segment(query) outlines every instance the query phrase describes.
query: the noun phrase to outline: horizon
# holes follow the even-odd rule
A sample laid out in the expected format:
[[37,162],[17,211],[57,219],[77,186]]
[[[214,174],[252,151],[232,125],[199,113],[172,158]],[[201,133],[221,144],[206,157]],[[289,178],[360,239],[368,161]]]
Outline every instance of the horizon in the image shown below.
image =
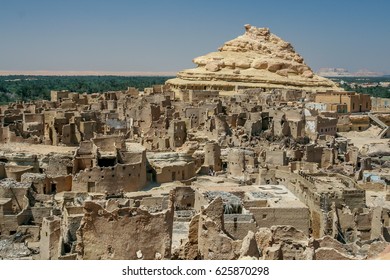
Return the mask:
[[147,76],[154,77],[158,76],[165,77],[172,77],[177,75],[173,72],[150,72],[146,71],[142,72],[134,71],[123,72],[119,71],[120,72],[112,71],[47,71],[43,70],[25,71],[8,71],[0,70],[0,76],[117,76],[128,77]]
[[33,2],[25,0],[17,0],[1,4],[0,17],[0,31],[2,35],[2,43],[0,47],[0,72],[7,73],[62,73],[106,73],[143,73],[140,75],[153,75],[157,73],[167,73],[175,75],[182,70],[194,67],[193,58],[215,51],[224,43],[244,33],[244,24],[248,23],[258,27],[269,27],[271,32],[292,44],[295,50],[302,55],[308,65],[316,72],[321,68],[345,68],[352,73],[362,69],[390,74],[390,59],[387,54],[390,47],[390,35],[387,29],[390,23],[387,11],[390,5],[387,1],[379,0],[374,3],[362,3],[354,1],[331,1],[316,3],[306,0],[295,3],[285,0],[273,4],[266,1],[243,0],[238,3],[225,2],[220,0],[210,1],[185,2],[176,0],[162,2],[153,0],[134,2],[115,0],[109,2],[88,0],[78,1],[73,0],[61,1],[38,0]]
[[[177,73],[171,72],[150,72],[146,71],[144,72],[132,71],[126,72],[104,71],[44,71],[40,70],[30,71],[6,71],[0,70],[0,77],[15,76],[28,77],[32,76],[37,77],[84,77],[93,76],[100,77],[98,76],[127,77],[175,77]],[[364,78],[389,77],[390,73],[369,71],[366,69],[361,69],[355,72],[346,71],[349,75],[344,76],[340,75],[335,76],[319,75],[328,78],[347,77],[354,77],[358,78],[360,77]],[[365,73],[370,73],[371,75],[365,75]],[[320,74],[318,70],[315,74]],[[335,67],[328,67],[331,68],[337,68]],[[366,72],[361,70],[367,70]],[[327,69],[327,67],[323,69]],[[375,73],[373,75],[371,73]]]

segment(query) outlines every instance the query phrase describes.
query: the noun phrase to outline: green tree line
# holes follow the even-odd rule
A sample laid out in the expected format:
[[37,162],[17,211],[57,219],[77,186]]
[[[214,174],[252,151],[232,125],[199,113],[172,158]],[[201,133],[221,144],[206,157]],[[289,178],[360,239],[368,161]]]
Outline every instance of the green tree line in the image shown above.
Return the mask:
[[112,76],[0,76],[0,103],[5,103],[19,100],[26,101],[30,100],[49,99],[51,90],[69,90],[73,92],[85,93],[92,93],[110,91],[124,90],[128,87],[134,87],[143,90],[144,88],[159,84],[164,84],[167,79],[172,78],[159,76],[153,77],[148,77],[136,76],[132,77]]
[[[386,77],[345,77],[334,79],[333,80],[340,83],[342,81],[341,85],[345,90],[349,91],[353,91],[359,93],[368,94],[375,97],[390,98],[390,87],[379,86],[379,82],[390,82],[390,77],[384,76]],[[371,84],[377,84],[376,86],[368,87],[362,85],[364,84]],[[352,88],[352,83],[354,85]]]

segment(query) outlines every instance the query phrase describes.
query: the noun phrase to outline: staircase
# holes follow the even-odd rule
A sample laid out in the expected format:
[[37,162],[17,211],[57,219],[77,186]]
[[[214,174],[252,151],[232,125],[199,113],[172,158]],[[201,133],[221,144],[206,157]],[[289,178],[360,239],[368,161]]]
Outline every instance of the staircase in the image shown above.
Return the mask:
[[390,133],[390,127],[385,128],[387,129],[383,129],[379,135],[380,138],[387,138],[389,133]]
[[387,135],[390,130],[390,127],[388,126],[383,122],[376,116],[370,113],[368,113],[369,118],[379,126],[383,129],[382,130],[379,134],[378,136],[381,138],[386,138]]

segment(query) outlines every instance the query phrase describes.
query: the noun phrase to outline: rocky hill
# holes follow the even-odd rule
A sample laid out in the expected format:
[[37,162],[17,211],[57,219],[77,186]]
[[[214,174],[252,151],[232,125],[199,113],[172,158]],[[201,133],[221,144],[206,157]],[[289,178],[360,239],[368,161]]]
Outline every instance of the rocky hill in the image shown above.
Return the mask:
[[336,85],[331,81],[325,78],[315,75],[309,66],[305,64],[304,59],[296,52],[291,44],[272,34],[268,28],[259,28],[249,25],[245,25],[245,33],[237,38],[227,42],[217,51],[198,57],[193,60],[197,67],[179,72],[177,78],[166,81],[173,87],[185,89],[206,89],[233,90],[239,88],[281,88],[302,89],[315,91],[317,90],[338,89]]

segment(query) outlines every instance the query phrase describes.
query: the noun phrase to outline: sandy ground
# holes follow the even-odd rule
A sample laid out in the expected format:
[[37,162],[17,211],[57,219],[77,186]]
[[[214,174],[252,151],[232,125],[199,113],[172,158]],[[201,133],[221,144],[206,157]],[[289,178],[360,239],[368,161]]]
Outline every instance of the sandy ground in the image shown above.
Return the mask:
[[56,146],[48,145],[44,145],[20,143],[8,143],[6,144],[0,144],[0,152],[26,153],[40,155],[46,155],[52,153],[65,154],[69,154],[73,155],[77,147]]
[[340,132],[339,134],[344,137],[348,139],[349,139],[352,144],[360,149],[363,145],[367,144],[378,143],[388,143],[390,139],[381,139],[378,137],[379,133],[383,130],[380,127],[376,126],[371,126],[370,128],[364,131],[359,132],[359,131],[344,132]]
[[390,246],[387,246],[383,252],[378,255],[375,259],[380,260],[390,260]]

